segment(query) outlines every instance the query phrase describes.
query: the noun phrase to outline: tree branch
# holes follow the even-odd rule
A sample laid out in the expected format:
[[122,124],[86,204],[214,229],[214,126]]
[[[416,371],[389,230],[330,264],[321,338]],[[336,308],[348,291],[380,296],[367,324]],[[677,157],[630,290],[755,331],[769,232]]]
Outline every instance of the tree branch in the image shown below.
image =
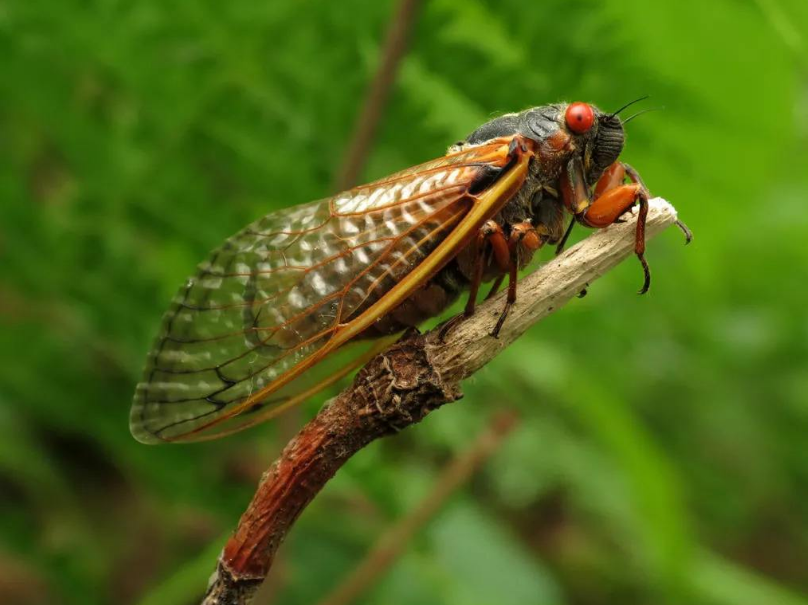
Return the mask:
[[[252,501],[223,552],[203,605],[247,605],[270,569],[276,552],[295,520],[338,469],[355,453],[374,440],[394,433],[421,420],[430,412],[461,397],[459,383],[480,369],[535,323],[561,307],[583,289],[633,253],[635,223],[633,219],[597,232],[520,281],[517,301],[513,306],[497,340],[489,336],[504,306],[504,292],[479,306],[476,314],[461,323],[440,342],[436,329],[423,335],[411,331],[385,352],[372,359],[357,375],[352,385],[331,401],[289,442],[280,457],[264,475]],[[675,208],[658,198],[651,201],[647,221],[646,235],[649,239],[676,221]]]

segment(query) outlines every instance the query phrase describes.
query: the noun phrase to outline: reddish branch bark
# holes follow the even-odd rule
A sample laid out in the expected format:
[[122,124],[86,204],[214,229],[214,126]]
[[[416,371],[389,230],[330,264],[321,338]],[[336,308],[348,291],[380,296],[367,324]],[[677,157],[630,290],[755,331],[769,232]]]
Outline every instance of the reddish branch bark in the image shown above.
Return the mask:
[[[301,512],[348,458],[375,439],[395,433],[400,428],[418,422],[432,410],[461,396],[455,384],[447,385],[433,369],[429,360],[424,336],[413,333],[367,364],[356,377],[352,387],[337,397],[300,431],[285,448],[280,457],[263,477],[251,504],[243,516],[235,533],[226,546],[219,563],[218,582],[211,589],[205,603],[223,605],[247,603],[270,569],[278,547]],[[222,600],[225,594],[238,595],[242,600]]]
[[[301,512],[334,474],[351,456],[372,441],[420,421],[431,411],[460,398],[459,383],[482,367],[534,323],[558,309],[611,268],[633,253],[635,223],[631,220],[598,232],[520,281],[518,297],[497,340],[489,336],[505,302],[502,294],[480,306],[476,314],[462,323],[442,343],[435,331],[423,335],[413,332],[372,360],[358,373],[351,386],[334,399],[291,440],[279,458],[264,476],[252,501],[223,552],[203,605],[243,605],[248,603],[270,569],[277,550]],[[650,202],[646,234],[649,239],[676,220],[676,212],[666,201],[657,199]]]

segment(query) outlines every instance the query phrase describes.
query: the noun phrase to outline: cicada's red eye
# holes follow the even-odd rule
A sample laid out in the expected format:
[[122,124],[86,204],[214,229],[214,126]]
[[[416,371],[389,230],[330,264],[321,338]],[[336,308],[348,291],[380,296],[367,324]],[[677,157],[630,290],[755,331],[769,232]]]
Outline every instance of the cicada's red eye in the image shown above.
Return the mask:
[[593,108],[589,104],[582,102],[576,102],[569,105],[565,114],[566,125],[571,131],[577,134],[583,134],[589,131],[594,124],[595,116]]

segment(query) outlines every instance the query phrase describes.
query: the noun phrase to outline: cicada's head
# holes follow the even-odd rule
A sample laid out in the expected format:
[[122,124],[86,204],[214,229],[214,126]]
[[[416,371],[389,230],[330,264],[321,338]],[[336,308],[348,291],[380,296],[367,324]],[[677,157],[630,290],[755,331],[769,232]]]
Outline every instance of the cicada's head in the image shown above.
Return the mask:
[[575,102],[568,104],[557,104],[536,108],[523,112],[525,125],[529,131],[522,133],[550,147],[550,152],[559,152],[562,156],[569,152],[580,154],[589,184],[596,182],[606,169],[617,160],[623,149],[625,137],[622,122],[616,114],[607,114],[595,106],[584,102]]
[[561,161],[573,154],[581,154],[588,183],[594,184],[607,168],[618,159],[624,144],[624,131],[622,122],[616,114],[606,114],[593,105],[581,102],[553,104],[532,108],[522,112],[504,115],[488,122],[473,132],[463,143],[471,145],[481,144],[496,138],[520,134],[534,140],[545,150],[548,157]]

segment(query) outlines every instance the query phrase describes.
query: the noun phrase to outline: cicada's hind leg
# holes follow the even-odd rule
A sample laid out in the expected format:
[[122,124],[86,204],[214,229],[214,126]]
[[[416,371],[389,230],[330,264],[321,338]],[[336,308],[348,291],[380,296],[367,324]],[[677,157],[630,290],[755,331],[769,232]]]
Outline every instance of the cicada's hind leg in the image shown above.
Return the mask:
[[508,240],[508,288],[505,306],[491,334],[493,337],[497,338],[502,327],[514,302],[516,301],[520,246],[524,246],[531,251],[536,251],[542,246],[543,242],[536,229],[529,220],[512,226],[510,236]]
[[439,339],[442,343],[450,331],[464,319],[473,315],[475,311],[479,288],[481,284],[489,251],[493,254],[494,260],[503,271],[507,271],[509,260],[509,252],[508,241],[501,226],[493,220],[487,220],[479,230],[475,242],[475,254],[467,303],[464,312],[448,320],[441,328],[439,334]]

